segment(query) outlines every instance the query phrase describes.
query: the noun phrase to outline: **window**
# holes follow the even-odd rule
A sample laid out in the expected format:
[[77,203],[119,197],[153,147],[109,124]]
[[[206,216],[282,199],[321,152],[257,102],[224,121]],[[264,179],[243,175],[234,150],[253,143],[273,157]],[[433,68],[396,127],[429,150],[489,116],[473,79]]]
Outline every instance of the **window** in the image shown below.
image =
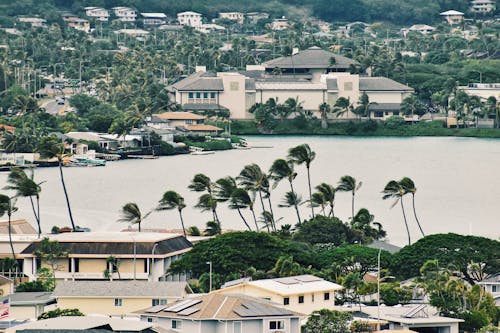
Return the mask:
[[311,297],[312,303],[314,303],[315,297],[314,293],[313,295],[312,293],[312,299]]
[[302,295],[298,297],[298,303],[300,304],[304,303],[304,296]]
[[122,306],[122,299],[118,298],[115,298],[114,301],[114,305],[117,307]]
[[215,92],[211,92],[210,94],[210,98],[215,99],[216,97],[216,93]]
[[200,92],[196,92],[196,98],[199,99],[201,98],[201,93]]
[[497,292],[497,287],[498,286],[494,285],[492,287],[492,292]]
[[277,320],[275,321],[270,321],[269,324],[269,329],[272,330],[283,330],[284,328],[284,321],[282,320]]
[[208,93],[206,92],[203,93],[203,98],[206,99],[208,99]]
[[382,118],[384,115],[385,114],[381,111],[378,111],[374,112],[374,117],[378,118]]
[[400,113],[396,111],[394,113],[393,111],[393,116],[399,116]]
[[324,294],[324,300],[329,300],[330,298],[330,294],[331,293],[327,292],[325,293]]
[[154,320],[152,317],[147,317],[147,322],[151,323],[155,321]]
[[194,93],[193,92],[189,92],[188,94],[188,98],[192,99],[193,97],[194,99]]
[[166,305],[167,304],[167,300],[165,299],[152,299],[152,306],[162,305]]
[[171,328],[174,329],[181,329],[182,325],[182,321],[180,320],[172,320]]
[[283,304],[285,305],[289,305],[290,301],[289,297],[285,297],[283,300]]
[[233,333],[241,333],[242,331],[242,322],[240,321],[235,321],[237,322],[233,322]]
[[238,91],[239,89],[239,82],[230,82],[230,90],[233,91]]

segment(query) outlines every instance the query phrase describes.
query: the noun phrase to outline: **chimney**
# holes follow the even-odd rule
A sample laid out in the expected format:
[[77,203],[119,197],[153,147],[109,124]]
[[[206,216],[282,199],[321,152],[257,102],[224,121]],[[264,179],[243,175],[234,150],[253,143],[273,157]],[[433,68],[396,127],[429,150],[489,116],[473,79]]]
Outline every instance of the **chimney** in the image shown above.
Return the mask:
[[296,47],[292,49],[292,55],[294,55],[298,53],[299,52],[299,48]]

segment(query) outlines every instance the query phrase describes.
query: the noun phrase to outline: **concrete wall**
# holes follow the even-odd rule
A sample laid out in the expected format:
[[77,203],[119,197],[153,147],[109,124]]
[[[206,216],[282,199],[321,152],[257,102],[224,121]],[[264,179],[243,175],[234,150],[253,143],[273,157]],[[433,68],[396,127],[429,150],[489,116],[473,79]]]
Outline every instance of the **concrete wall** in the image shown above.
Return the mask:
[[219,104],[229,109],[231,114],[231,118],[242,119],[246,117],[246,98],[245,83],[246,77],[238,73],[222,73],[216,73],[222,79],[224,90],[219,96]]
[[297,97],[299,102],[302,102],[302,107],[306,110],[310,110],[314,111],[319,109],[319,105],[326,101],[326,91],[322,90],[269,90],[257,90],[256,95],[256,102],[260,103],[264,103],[271,98],[278,99],[278,103],[284,103],[287,99],[291,98],[295,99]]

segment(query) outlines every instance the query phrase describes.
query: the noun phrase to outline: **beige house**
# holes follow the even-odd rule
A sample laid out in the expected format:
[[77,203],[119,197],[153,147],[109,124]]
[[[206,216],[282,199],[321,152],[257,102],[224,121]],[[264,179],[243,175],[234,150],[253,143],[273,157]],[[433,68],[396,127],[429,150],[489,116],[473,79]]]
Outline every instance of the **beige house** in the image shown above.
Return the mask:
[[107,22],[109,18],[109,11],[103,8],[99,7],[85,7],[86,15],[88,17],[97,20],[95,21]]
[[20,21],[18,22],[30,24],[32,28],[43,27],[45,27],[47,22],[45,19],[34,17],[21,17],[17,19]]
[[342,286],[322,279],[312,275],[301,275],[296,276],[281,278],[251,281],[250,279],[242,279],[229,282],[222,286],[221,289],[214,291],[214,293],[223,294],[239,294],[269,300],[284,308],[305,314],[309,314],[316,310],[325,309],[333,309],[335,306],[335,292],[341,290]]
[[158,306],[136,312],[140,315],[142,321],[153,323],[160,328],[169,332],[188,333],[198,332],[207,333],[300,333],[300,322],[305,316],[290,310],[281,308],[270,302],[262,299],[241,295],[222,295],[213,293],[183,300],[170,305]]
[[63,19],[66,23],[69,28],[71,28],[88,33],[90,32],[90,24],[88,20],[79,18],[77,17],[68,17]]
[[462,23],[464,18],[464,13],[454,10],[449,10],[439,14],[446,20],[448,24],[452,25],[456,25]]
[[137,12],[133,9],[129,7],[125,7],[119,6],[118,7],[114,7],[112,8],[116,17],[121,21],[124,22],[133,22],[135,21],[137,16]]
[[226,19],[236,21],[240,24],[243,24],[244,18],[244,14],[240,12],[220,12],[218,16],[219,16],[219,19]]
[[[461,86],[457,87],[457,89],[464,92],[470,96],[475,96],[479,97],[482,101],[486,101],[490,97],[494,97],[498,100],[500,100],[500,83],[471,83],[466,86]],[[478,74],[482,76],[481,73]]]
[[56,301],[51,292],[17,292],[10,295],[10,305],[9,318],[19,320],[36,320],[38,316],[45,312],[56,309]]
[[35,255],[40,245],[40,240],[35,241],[21,252],[18,257],[23,260],[23,274],[31,280],[35,280],[38,267],[49,267],[55,270],[55,280],[118,280],[179,281],[185,280],[185,275],[168,275],[167,271],[172,262],[180,258],[183,254],[191,249],[192,245],[186,238],[177,234],[163,233],[133,232],[80,232],[76,233],[65,233],[49,236],[50,241],[58,241],[67,255],[51,262],[42,261]]
[[202,15],[199,13],[194,12],[190,11],[185,11],[187,12],[182,12],[177,14],[177,19],[180,25],[193,27],[194,28],[200,28],[202,25]]
[[160,305],[171,304],[185,297],[192,292],[187,282],[158,282],[136,281],[62,281],[58,282],[53,294],[60,308],[77,308],[85,314],[102,314],[112,316],[118,316],[127,315],[145,308]]
[[[222,131],[224,129],[211,125],[204,124],[206,117],[201,115],[195,114],[191,112],[166,112],[159,114],[153,114],[151,118],[147,121],[147,125],[153,128],[164,129],[179,129],[198,134],[216,134]],[[197,98],[205,96],[205,94],[200,92],[201,93],[192,96]],[[187,95],[189,102],[193,99],[189,92]],[[185,107],[189,107],[188,103]]]
[[493,0],[472,0],[471,3],[471,11],[477,13],[489,13],[495,11],[496,7],[496,2]]
[[[327,102],[332,108],[339,97],[347,98],[356,107],[360,97],[364,92],[368,95],[370,102],[375,102],[379,104],[392,104],[398,108],[404,99],[413,92],[412,88],[385,77],[371,77],[349,73],[349,69],[357,64],[354,60],[314,47],[295,53],[291,56],[277,58],[256,66],[248,66],[247,71],[237,72],[221,72],[217,73],[207,72],[203,68],[184,79],[171,85],[166,88],[173,96],[176,102],[185,109],[195,109],[199,111],[228,109],[232,119],[252,119],[253,115],[248,111],[256,103],[264,103],[271,98],[277,99],[280,104],[289,98],[297,99],[304,109],[312,112],[319,117],[319,105]],[[348,119],[356,116],[349,112],[342,116]]]

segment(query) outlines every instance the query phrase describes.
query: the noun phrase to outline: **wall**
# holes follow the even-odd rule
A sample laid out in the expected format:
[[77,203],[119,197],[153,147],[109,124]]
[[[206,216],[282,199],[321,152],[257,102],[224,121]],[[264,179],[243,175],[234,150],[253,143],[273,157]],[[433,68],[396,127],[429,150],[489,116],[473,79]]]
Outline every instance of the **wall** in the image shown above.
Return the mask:
[[246,102],[245,83],[246,77],[238,73],[217,73],[217,76],[221,78],[223,83],[224,90],[219,96],[219,104],[229,109],[231,114],[231,118],[240,119],[245,118],[246,112]]
[[268,99],[273,98],[278,99],[278,103],[284,103],[289,97],[294,99],[298,97],[299,102],[302,102],[302,107],[306,110],[318,110],[320,105],[326,100],[326,90],[269,90],[257,90],[256,101],[260,103],[265,103]]
[[174,298],[168,298],[159,296],[155,297],[139,298],[131,298],[115,297],[122,299],[122,306],[114,306],[115,298],[70,298],[58,297],[58,307],[62,309],[67,308],[77,308],[85,314],[93,314],[118,315],[124,315],[136,311],[151,307],[153,298],[163,299],[167,298],[167,304],[172,303],[178,299]]
[[366,92],[367,94],[370,102],[383,103],[401,103],[404,99],[405,98],[412,94],[410,93],[406,93],[398,91],[392,92],[387,91],[381,92],[368,91]]

